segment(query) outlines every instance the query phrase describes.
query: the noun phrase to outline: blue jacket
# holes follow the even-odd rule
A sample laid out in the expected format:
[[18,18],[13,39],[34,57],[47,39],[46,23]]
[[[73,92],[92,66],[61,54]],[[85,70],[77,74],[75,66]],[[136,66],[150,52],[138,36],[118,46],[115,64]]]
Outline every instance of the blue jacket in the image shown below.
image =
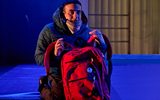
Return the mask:
[[[87,41],[90,37],[89,33],[91,29],[88,27],[87,23],[87,19],[83,12],[82,13],[82,25],[79,31],[73,34],[71,33],[65,23],[65,19],[62,13],[62,9],[60,8],[58,8],[53,15],[53,22],[46,25],[44,27],[41,31],[38,38],[37,45],[35,52],[35,59],[37,64],[42,65],[43,65],[44,59],[44,55],[47,48],[49,44],[55,41],[60,38],[63,38],[64,41],[69,43],[75,46],[81,47],[85,46]],[[49,73],[54,73],[56,75],[60,75],[60,62],[59,58],[55,57],[54,54],[51,56],[51,60],[52,60],[50,65],[51,67],[51,72]],[[103,47],[103,49],[101,48],[103,50],[107,49],[105,48],[107,47]]]

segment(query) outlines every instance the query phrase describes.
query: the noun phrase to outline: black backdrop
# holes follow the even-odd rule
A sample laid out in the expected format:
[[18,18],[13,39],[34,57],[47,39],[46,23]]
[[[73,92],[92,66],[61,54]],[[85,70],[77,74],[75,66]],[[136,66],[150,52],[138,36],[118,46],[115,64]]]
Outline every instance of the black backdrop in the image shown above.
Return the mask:
[[44,25],[52,21],[52,15],[53,13],[56,9],[64,0],[1,0],[0,3],[0,65],[12,65],[26,63],[35,63],[34,58],[34,54],[38,36],[39,32],[40,32]]

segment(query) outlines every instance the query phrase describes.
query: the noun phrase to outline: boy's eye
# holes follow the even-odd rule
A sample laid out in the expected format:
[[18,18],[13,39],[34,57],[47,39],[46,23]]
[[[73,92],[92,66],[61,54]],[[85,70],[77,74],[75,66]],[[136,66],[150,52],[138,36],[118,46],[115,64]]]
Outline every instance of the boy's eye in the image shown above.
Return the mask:
[[70,14],[73,15],[74,14],[74,10],[70,10]]
[[81,12],[81,10],[70,10],[69,14],[74,15],[72,14],[77,13],[79,15]]

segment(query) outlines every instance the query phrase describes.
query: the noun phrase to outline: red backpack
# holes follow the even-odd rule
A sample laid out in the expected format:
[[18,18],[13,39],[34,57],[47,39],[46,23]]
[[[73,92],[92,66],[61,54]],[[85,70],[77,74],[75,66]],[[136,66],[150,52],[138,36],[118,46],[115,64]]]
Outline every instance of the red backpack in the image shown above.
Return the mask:
[[61,67],[62,77],[64,89],[66,100],[109,100],[109,90],[107,84],[107,83],[105,80],[105,76],[107,76],[107,67],[104,61],[103,55],[102,54],[100,50],[96,48],[88,46],[89,47],[80,48],[76,48],[70,51],[63,55],[61,62]]
[[[105,78],[108,76],[108,67],[105,62],[104,57],[100,50],[97,48],[90,46],[86,46],[88,47],[78,48],[74,48],[70,51],[64,54],[61,60],[61,69],[64,92],[66,100],[110,100],[109,87],[107,82]],[[49,72],[49,56],[51,51],[54,46],[54,43],[52,43],[47,49],[47,51],[45,55],[44,66],[45,64],[47,75]],[[90,39],[88,43],[91,43],[93,39]]]

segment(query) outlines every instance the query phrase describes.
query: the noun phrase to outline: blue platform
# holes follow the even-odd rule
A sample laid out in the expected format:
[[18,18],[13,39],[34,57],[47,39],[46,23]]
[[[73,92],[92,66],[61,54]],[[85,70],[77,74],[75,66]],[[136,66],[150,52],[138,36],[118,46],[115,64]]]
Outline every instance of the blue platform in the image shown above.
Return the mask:
[[[113,64],[113,71],[111,81],[112,85],[111,86],[111,100],[160,100],[159,89],[160,91],[160,77],[159,79],[160,73],[160,55],[113,55],[113,60],[112,58]],[[43,67],[42,66],[38,66],[34,64],[33,65],[27,64],[22,64],[24,65],[8,66],[1,66],[0,69],[0,99],[3,100],[40,100],[40,97],[38,91],[37,92],[38,86],[38,80],[40,76],[45,75],[45,71]]]

